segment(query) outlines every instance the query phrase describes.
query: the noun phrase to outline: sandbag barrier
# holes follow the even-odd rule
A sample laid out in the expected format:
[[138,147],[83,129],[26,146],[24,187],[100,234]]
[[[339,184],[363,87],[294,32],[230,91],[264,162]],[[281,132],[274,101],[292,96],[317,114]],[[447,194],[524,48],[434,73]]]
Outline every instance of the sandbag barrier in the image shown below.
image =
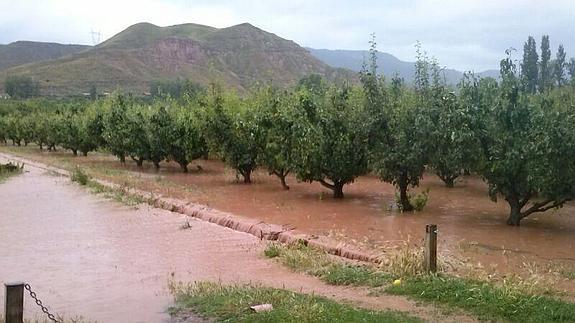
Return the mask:
[[[291,228],[287,228],[281,225],[267,223],[253,219],[246,219],[230,213],[217,210],[208,206],[196,203],[183,201],[178,199],[163,197],[153,193],[132,188],[126,188],[121,185],[107,181],[93,178],[92,180],[99,184],[114,190],[121,189],[125,195],[142,199],[148,204],[156,208],[163,209],[172,212],[182,214],[240,232],[248,233],[262,240],[275,241],[286,244],[298,242],[324,251],[329,254],[352,260],[365,262],[380,263],[381,261],[378,257],[356,250],[347,247],[341,243],[334,241],[322,241],[304,234],[296,234]],[[59,168],[5,154],[0,153],[4,158],[18,160],[32,166],[46,170],[51,171],[63,176],[70,176],[70,172]]]

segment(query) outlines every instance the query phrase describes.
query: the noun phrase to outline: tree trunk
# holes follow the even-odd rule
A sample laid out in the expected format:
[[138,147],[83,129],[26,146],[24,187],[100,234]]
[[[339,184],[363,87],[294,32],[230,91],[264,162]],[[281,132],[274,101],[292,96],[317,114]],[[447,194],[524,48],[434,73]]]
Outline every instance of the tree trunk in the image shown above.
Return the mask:
[[41,142],[39,145],[40,150],[44,149],[43,148],[43,146]]
[[247,184],[251,184],[251,174],[252,170],[250,169],[248,169],[241,172],[240,172],[244,179],[244,183]]
[[89,156],[88,155],[88,151],[82,151],[82,155],[85,157]]
[[400,201],[402,212],[410,212],[414,210],[409,200],[408,193],[407,195],[408,185],[407,175],[404,171],[400,176],[399,181],[398,179],[398,184],[400,191]]
[[282,186],[284,190],[288,190],[291,188],[287,185],[286,180],[286,175],[284,174],[280,176],[279,176],[281,183]]
[[343,182],[337,181],[336,181],[333,186],[333,197],[336,199],[340,199],[344,198],[343,188],[344,184]]
[[143,166],[144,158],[142,157],[138,157],[140,158],[135,159],[137,166],[137,167],[142,168]]
[[340,199],[344,197],[343,191],[343,187],[345,183],[344,181],[334,181],[334,184],[332,184],[328,183],[323,180],[319,180],[319,183],[325,187],[329,188],[329,189],[333,190],[333,197],[337,199]]
[[73,155],[75,156],[79,155],[78,154],[76,149],[72,149]]
[[160,169],[160,161],[154,160],[153,163],[155,169],[158,170]]
[[291,188],[287,185],[286,180],[286,178],[289,173],[289,171],[273,171],[272,173],[277,176],[280,180],[282,186],[284,190],[288,190]]
[[509,216],[507,220],[507,224],[513,226],[520,226],[520,222],[522,218],[521,209],[521,207],[519,199],[516,195],[510,195],[505,198],[508,203],[509,203],[510,207],[510,212]]
[[445,183],[446,187],[451,188],[455,187],[454,186],[454,184],[455,180],[460,176],[457,174],[446,174],[441,172],[437,172],[438,177]]
[[189,162],[185,161],[181,161],[179,162],[178,163],[183,173],[188,173],[188,166]]
[[121,163],[124,164],[125,164],[125,155],[120,155],[119,158]]

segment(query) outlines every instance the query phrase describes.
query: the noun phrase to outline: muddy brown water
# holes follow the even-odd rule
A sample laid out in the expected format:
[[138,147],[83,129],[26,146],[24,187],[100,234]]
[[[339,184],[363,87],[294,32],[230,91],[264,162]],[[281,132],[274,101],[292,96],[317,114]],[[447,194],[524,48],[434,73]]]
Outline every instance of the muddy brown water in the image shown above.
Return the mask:
[[[426,224],[433,223],[439,226],[439,248],[460,255],[483,267],[492,267],[503,272],[515,271],[525,263],[545,264],[555,261],[575,266],[575,248],[569,248],[575,241],[575,203],[568,204],[563,208],[533,215],[523,220],[520,228],[505,225],[508,209],[504,199],[495,204],[487,197],[487,185],[479,178],[471,176],[460,179],[454,188],[446,188],[434,174],[427,174],[416,191],[429,189],[429,202],[423,212],[404,214],[390,209],[395,199],[395,189],[391,184],[383,183],[373,176],[362,176],[353,183],[344,187],[345,198],[341,200],[331,199],[330,191],[315,183],[299,183],[293,176],[288,177],[289,192],[282,189],[277,178],[261,170],[254,173],[252,185],[241,184],[231,169],[225,167],[220,161],[208,160],[197,160],[190,166],[190,174],[182,174],[175,163],[162,163],[161,171],[157,172],[147,163],[143,169],[138,169],[132,161],[122,166],[114,156],[95,153],[90,156],[73,158],[68,152],[39,153],[37,149],[27,149],[27,155],[55,164],[61,160],[99,169],[106,179],[118,182],[125,180],[118,171],[129,171],[129,176],[138,187],[158,191],[164,194],[211,206],[221,210],[275,224],[284,224],[304,233],[319,235],[331,235],[367,248],[386,250],[391,245],[406,241],[417,244],[422,242]],[[203,169],[197,171],[198,164]]]
[[[22,281],[29,283],[51,310],[69,317],[79,315],[101,322],[168,322],[168,315],[164,312],[172,300],[167,288],[168,279],[188,281],[205,280],[232,282],[253,282],[323,295],[370,308],[389,308],[408,311],[432,320],[444,321],[439,312],[433,309],[417,307],[413,302],[395,296],[369,297],[364,289],[327,286],[315,278],[295,273],[261,256],[264,243],[253,236],[169,212],[142,206],[137,209],[120,205],[90,194],[65,178],[48,175],[42,170],[27,165],[27,173],[11,178],[0,186],[0,278],[1,282]],[[26,317],[43,317],[37,308],[26,295],[25,302]],[[184,230],[180,227],[188,221],[192,227]],[[1,288],[0,299],[5,298]],[[4,310],[2,301],[0,311]]]
[[391,244],[406,241],[421,243],[427,223],[438,224],[440,249],[459,254],[482,267],[497,269],[503,272],[515,271],[525,263],[546,264],[553,260],[575,266],[575,248],[570,247],[575,241],[575,204],[568,204],[561,209],[533,215],[523,221],[520,228],[505,225],[508,207],[504,200],[494,203],[488,197],[486,184],[479,178],[472,176],[461,178],[454,188],[446,188],[434,174],[427,174],[416,191],[429,189],[429,202],[423,212],[402,214],[392,210],[396,193],[392,185],[383,183],[373,176],[363,176],[344,188],[345,198],[341,200],[331,199],[330,191],[315,183],[299,183],[292,176],[287,180],[291,188],[288,192],[282,189],[277,178],[262,171],[255,172],[252,186],[239,183],[233,171],[223,166],[221,162],[201,160],[195,162],[189,169],[195,169],[196,165],[201,165],[202,171],[194,170],[189,174],[182,174],[175,164],[164,164],[158,173],[148,165],[143,169],[139,169],[132,163],[123,166],[111,156],[96,155],[88,158],[74,160],[88,165],[114,169],[131,170],[134,177],[145,180],[140,185],[174,196],[209,205],[218,209],[276,224],[284,224],[304,233],[339,237],[346,241],[355,241],[358,245],[384,250]]

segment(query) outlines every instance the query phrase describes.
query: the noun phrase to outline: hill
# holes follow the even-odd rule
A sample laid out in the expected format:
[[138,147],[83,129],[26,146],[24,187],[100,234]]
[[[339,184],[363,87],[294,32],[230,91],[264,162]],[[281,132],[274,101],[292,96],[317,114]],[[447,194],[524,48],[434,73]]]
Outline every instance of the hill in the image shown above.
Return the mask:
[[[361,70],[363,62],[368,58],[368,51],[356,50],[334,50],[306,48],[312,55],[333,67],[349,69],[358,72]],[[390,54],[382,52],[377,52],[377,60],[378,66],[382,69],[385,76],[390,77],[397,73],[408,82],[413,82],[415,71],[415,62],[410,62],[402,61]],[[457,84],[463,76],[463,72],[446,68],[444,72],[445,79],[448,84]],[[488,70],[477,74],[477,76],[499,78],[499,71],[495,70]]]
[[101,92],[114,90],[119,87],[139,94],[148,91],[149,83],[154,80],[188,78],[202,84],[212,81],[219,81],[242,90],[257,82],[270,81],[280,86],[293,84],[303,77],[311,73],[320,74],[330,79],[344,78],[348,79],[356,77],[354,72],[331,67],[313,56],[309,52],[292,41],[286,40],[246,23],[221,29],[195,24],[187,24],[163,27],[147,23],[139,23],[128,28],[97,46],[77,53],[49,61],[38,62],[14,67],[0,72],[0,80],[4,80],[8,75],[28,75],[39,81],[42,95],[73,95],[85,92],[94,84]]
[[51,43],[27,41],[19,41],[4,45],[0,45],[0,70],[8,69],[8,68],[29,63],[55,59],[72,54],[74,54],[90,48],[92,46],[76,45],[67,45],[55,43]]

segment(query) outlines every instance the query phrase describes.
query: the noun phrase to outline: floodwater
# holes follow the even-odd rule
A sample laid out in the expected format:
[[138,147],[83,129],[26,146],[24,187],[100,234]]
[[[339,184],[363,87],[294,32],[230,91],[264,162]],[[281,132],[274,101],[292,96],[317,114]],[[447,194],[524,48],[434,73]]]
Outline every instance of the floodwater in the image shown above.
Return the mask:
[[[423,212],[403,214],[391,209],[396,193],[392,185],[380,182],[375,176],[363,176],[344,188],[345,199],[341,200],[331,199],[330,191],[315,183],[298,183],[294,177],[288,178],[289,192],[282,189],[277,178],[262,171],[255,172],[252,185],[246,185],[237,180],[234,172],[223,166],[221,162],[210,160],[197,160],[189,169],[195,169],[188,174],[182,174],[176,165],[164,163],[159,173],[147,165],[142,171],[129,162],[125,167],[112,157],[98,154],[88,158],[78,158],[73,161],[92,167],[132,171],[130,176],[134,183],[141,188],[154,190],[169,195],[208,205],[218,209],[276,224],[284,224],[304,233],[330,236],[356,242],[357,246],[384,250],[391,245],[408,240],[416,244],[422,241],[426,224],[437,224],[439,233],[439,248],[461,255],[482,266],[505,271],[514,271],[524,263],[546,264],[551,260],[575,266],[575,248],[570,248],[575,242],[575,205],[567,205],[561,209],[535,214],[523,220],[521,227],[510,227],[505,224],[508,208],[504,200],[494,203],[488,197],[486,184],[477,177],[470,176],[460,179],[455,188],[446,188],[438,178],[431,174],[426,175],[416,191],[429,189],[429,202]],[[124,180],[112,173],[106,178],[117,182]],[[195,170],[198,164],[204,170]]]
[[[441,315],[426,308],[421,308],[402,298],[393,296],[370,297],[364,289],[324,285],[315,278],[294,273],[270,260],[263,259],[261,255],[264,243],[252,236],[178,214],[142,206],[138,209],[119,205],[90,194],[66,178],[49,175],[36,167],[26,166],[27,172],[0,184],[0,278],[2,282],[21,281],[28,282],[51,311],[71,317],[78,315],[101,322],[168,322],[169,318],[165,311],[172,299],[166,287],[170,279],[186,281],[205,280],[232,282],[257,282],[276,287],[283,287],[345,300],[370,308],[389,308],[417,313],[423,317],[433,318]],[[43,317],[27,295],[24,300],[26,317]],[[189,221],[191,228],[182,229],[182,225]],[[0,292],[0,299],[4,298],[4,288]],[[0,311],[4,310],[2,301]]]

